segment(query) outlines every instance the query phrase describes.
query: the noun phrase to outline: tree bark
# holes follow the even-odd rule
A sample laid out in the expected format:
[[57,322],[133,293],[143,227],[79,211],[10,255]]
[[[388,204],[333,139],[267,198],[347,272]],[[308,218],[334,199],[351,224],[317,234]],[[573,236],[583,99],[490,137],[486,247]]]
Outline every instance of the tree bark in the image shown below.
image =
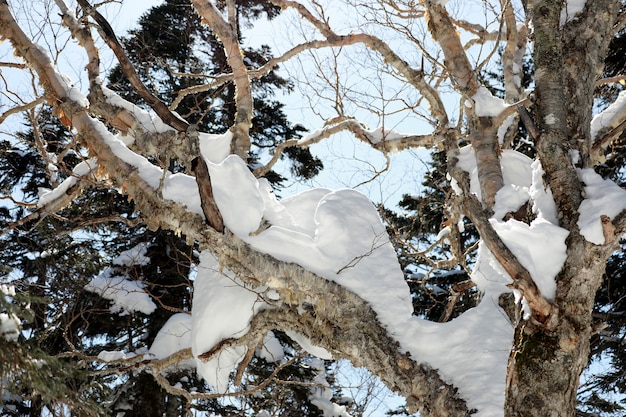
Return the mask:
[[[614,248],[615,239],[602,246],[593,245],[585,240],[578,230],[579,207],[583,199],[583,188],[572,158],[572,151],[580,151],[582,166],[588,166],[589,126],[594,79],[601,69],[602,61],[594,58],[595,51],[590,53],[588,49],[570,45],[573,40],[596,49],[605,48],[613,34],[608,30],[573,29],[578,23],[570,22],[563,24],[560,20],[562,2],[535,0],[526,3],[528,16],[533,24],[535,37],[534,60],[536,67],[536,124],[539,132],[536,141],[537,153],[545,171],[544,182],[551,188],[558,213],[560,225],[571,232],[567,240],[567,259],[557,278],[556,298],[553,304],[556,311],[549,327],[533,322],[519,322],[516,328],[514,346],[509,359],[505,416],[532,416],[551,417],[575,415],[580,374],[588,362],[590,339],[592,335],[592,316],[595,294],[601,283],[607,260]],[[598,18],[589,10],[594,7],[610,21],[604,25],[611,26],[609,14],[617,15],[617,2],[588,2],[582,20]]]

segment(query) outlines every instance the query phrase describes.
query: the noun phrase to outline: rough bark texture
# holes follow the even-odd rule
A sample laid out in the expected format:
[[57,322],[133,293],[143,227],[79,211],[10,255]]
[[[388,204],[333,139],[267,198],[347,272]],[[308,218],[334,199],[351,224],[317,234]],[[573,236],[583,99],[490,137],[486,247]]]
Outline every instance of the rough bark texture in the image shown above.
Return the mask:
[[612,34],[606,28],[617,13],[617,2],[590,2],[596,10],[591,14],[587,13],[582,21],[598,19],[598,14],[604,17],[602,29],[590,21],[584,29],[578,21],[568,22],[562,29],[559,21],[562,5],[558,2],[539,0],[527,2],[527,11],[535,31],[535,46],[534,50],[537,118],[535,122],[539,128],[537,143],[538,154],[545,171],[544,182],[550,186],[558,209],[561,226],[571,231],[567,241],[567,259],[557,279],[557,291],[554,306],[556,310],[548,326],[527,322],[518,322],[514,347],[510,355],[505,414],[509,416],[540,416],[545,417],[570,416],[575,414],[577,390],[581,373],[588,361],[590,338],[592,334],[592,312],[595,294],[601,283],[607,259],[613,248],[614,240],[603,246],[596,246],[588,242],[580,235],[577,224],[579,206],[582,200],[582,185],[575,170],[570,151],[578,150],[583,157],[580,162],[584,167],[589,163],[588,150],[593,88],[602,63],[597,54],[602,55]]
[[[441,97],[422,68],[413,68],[380,38],[360,33],[337,35],[326,20],[317,18],[297,1],[273,0],[274,5],[297,10],[324,38],[294,47],[275,63],[309,48],[362,44],[378,54],[428,101],[435,130],[428,135],[408,135],[388,141],[377,141],[359,122],[343,116],[303,142],[294,140],[278,148],[277,156],[286,145],[307,146],[342,130],[352,131],[357,138],[384,152],[418,146],[443,144],[448,156],[448,170],[462,188],[455,200],[456,217],[469,216],[486,246],[514,281],[510,286],[520,291],[532,309],[532,320],[517,323],[516,335],[509,361],[505,412],[506,416],[574,416],[579,377],[589,354],[594,296],[600,284],[607,259],[626,226],[625,212],[612,221],[604,216],[605,246],[592,245],[580,235],[576,221],[584,190],[576,169],[591,167],[597,152],[589,132],[595,83],[611,36],[619,0],[588,1],[581,16],[563,25],[559,22],[563,2],[532,0],[523,2],[533,29],[536,97],[534,122],[522,107],[518,106],[534,141],[545,173],[544,183],[552,190],[561,226],[569,231],[567,259],[558,277],[556,296],[552,304],[542,297],[532,277],[498,236],[489,220],[496,194],[503,186],[497,131],[507,113],[493,118],[469,114],[469,123],[452,127]],[[119,158],[109,147],[107,127],[97,117],[136,139],[132,147],[146,157],[163,151],[187,165],[199,151],[188,152],[191,130],[149,93],[144,97],[160,116],[181,132],[143,132],[137,117],[129,110],[109,104],[98,81],[98,54],[86,26],[79,25],[64,5],[57,0],[66,22],[89,56],[90,109],[74,99],[49,57],[26,36],[12,16],[6,0],[0,0],[0,32],[38,75],[47,99],[64,121],[69,121],[86,147],[94,155],[114,186],[127,190],[150,229],[165,228],[182,233],[188,241],[213,251],[223,265],[253,288],[272,288],[281,296],[272,308],[254,317],[249,334],[227,342],[254,345],[268,329],[296,330],[337,357],[350,359],[354,365],[367,367],[393,390],[406,397],[410,407],[425,416],[469,416],[471,412],[454,387],[443,381],[436,371],[405,354],[365,301],[341,286],[292,264],[255,251],[225,229],[219,212],[213,200],[207,166],[202,158],[196,159],[195,171],[205,215],[212,227],[180,205],[168,201],[142,179],[136,167]],[[234,135],[232,151],[245,160],[250,146],[249,129],[253,113],[250,74],[243,61],[233,1],[226,2],[227,20],[211,2],[192,0],[193,6],[222,41],[232,72],[223,78],[236,85],[237,116],[231,129]],[[481,85],[446,8],[437,2],[422,1],[429,30],[445,58],[444,75],[465,99],[470,99]],[[507,100],[522,100],[520,87],[511,80],[521,65],[520,51],[524,51],[526,27],[515,28],[515,15],[509,3],[503,1],[507,46],[504,56]],[[470,194],[468,174],[456,166],[459,138],[470,139],[475,152],[483,201]],[[132,82],[133,71],[107,22],[98,13],[92,13]],[[78,182],[67,194],[41,209],[59,210],[80,192],[84,182]],[[92,12],[89,2],[78,0],[85,10]],[[575,164],[571,156],[577,151],[581,157]],[[140,93],[143,85],[132,83]],[[606,146],[604,136],[599,146]]]

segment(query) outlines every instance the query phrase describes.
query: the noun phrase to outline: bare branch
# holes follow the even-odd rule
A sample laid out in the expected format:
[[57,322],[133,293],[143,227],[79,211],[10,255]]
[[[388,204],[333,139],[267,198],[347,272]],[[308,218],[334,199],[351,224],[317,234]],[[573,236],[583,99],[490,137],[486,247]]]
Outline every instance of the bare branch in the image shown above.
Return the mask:
[[124,74],[136,91],[159,116],[164,122],[180,131],[185,131],[189,126],[187,122],[173,114],[163,102],[151,93],[141,80],[108,22],[96,9],[91,6],[87,0],[78,0],[78,2],[86,14],[92,16],[98,25],[99,32],[101,36],[114,53]]
[[441,45],[441,49],[445,56],[445,66],[455,84],[461,93],[467,97],[473,96],[478,89],[479,85],[477,77],[468,59],[454,25],[444,6],[436,2],[426,1],[422,1],[428,15],[428,27],[434,39]]
[[249,130],[254,113],[252,93],[250,79],[244,60],[243,52],[240,46],[236,27],[231,26],[212,3],[207,1],[192,0],[192,5],[204,23],[209,26],[223,44],[228,63],[233,72],[233,80],[236,88],[235,93],[236,111],[234,124],[231,128],[233,139],[231,146],[231,152],[239,156],[246,162],[251,144]]
[[44,97],[40,97],[29,103],[19,106],[14,107],[6,111],[0,115],[0,125],[10,116],[22,112],[29,110],[39,105],[44,103],[46,99]]
[[291,147],[307,147],[342,131],[349,131],[353,133],[356,138],[378,150],[384,153],[400,151],[407,149],[420,147],[431,148],[440,145],[443,140],[439,132],[423,135],[409,135],[403,134],[393,131],[372,131],[368,130],[359,122],[352,118],[342,117],[331,120],[329,125],[310,133],[299,139],[292,139],[278,144],[270,161],[265,165],[255,170],[254,175],[258,177],[264,176],[275,164],[279,160],[284,149]]

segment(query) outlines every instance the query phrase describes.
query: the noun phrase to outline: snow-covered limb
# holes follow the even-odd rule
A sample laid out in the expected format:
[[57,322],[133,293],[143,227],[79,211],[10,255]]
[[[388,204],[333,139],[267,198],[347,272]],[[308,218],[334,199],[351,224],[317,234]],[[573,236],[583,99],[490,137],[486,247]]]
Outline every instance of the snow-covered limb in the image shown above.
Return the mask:
[[592,141],[591,150],[591,157],[594,162],[604,162],[604,154],[606,150],[615,139],[623,132],[626,127],[626,91],[622,91],[619,95],[616,101],[609,105],[606,109],[594,116],[591,122],[591,137]]
[[513,280],[512,287],[520,291],[528,301],[531,308],[534,320],[548,326],[550,317],[555,311],[551,305],[542,295],[529,272],[512,253],[497,233],[490,221],[486,210],[471,189],[470,176],[462,168],[464,164],[458,162],[460,157],[464,158],[456,147],[456,142],[448,142],[448,149],[449,173],[455,181],[463,198],[461,202],[463,212],[472,222],[478,230],[484,243]]
[[[39,191],[39,200],[36,204],[37,210],[19,221],[13,223],[3,230],[0,234],[5,234],[14,228],[32,220],[41,218],[49,214],[58,212],[66,207],[83,192],[83,190],[94,183],[97,179],[95,174],[96,166],[96,160],[93,158],[82,162],[75,167],[71,175],[62,182],[55,188],[51,190],[41,188]],[[128,219],[114,218],[117,220],[128,221]]]
[[165,122],[183,132],[189,125],[186,121],[174,115],[162,101],[153,95],[143,83],[139,77],[134,67],[128,58],[123,48],[107,20],[86,0],[78,0],[79,5],[82,7],[84,12],[95,20],[101,36],[112,50],[116,56],[122,70],[124,74],[140,96],[146,101]]
[[[71,115],[73,123],[85,143],[99,159],[101,165],[110,173],[112,183],[118,186],[124,185],[130,197],[134,200],[149,226],[153,228],[161,227],[178,231],[191,240],[198,241],[202,247],[212,247],[222,263],[240,277],[245,277],[252,282],[261,282],[272,277],[282,277],[292,284],[278,288],[281,300],[292,300],[293,305],[311,303],[322,306],[331,298],[337,300],[336,305],[344,306],[341,313],[321,310],[293,318],[294,310],[284,315],[281,319],[303,319],[310,328],[304,329],[298,320],[291,325],[320,345],[337,352],[343,349],[342,354],[371,369],[391,386],[397,389],[409,398],[415,397],[416,407],[427,404],[434,409],[436,404],[445,404],[451,415],[466,415],[468,411],[463,400],[459,399],[453,387],[445,383],[434,370],[418,365],[397,350],[397,345],[381,325],[373,326],[377,322],[376,315],[368,304],[353,293],[292,263],[279,261],[272,257],[255,251],[232,234],[222,235],[206,225],[198,214],[190,212],[183,206],[172,201],[160,198],[154,185],[149,184],[141,174],[141,170],[125,161],[110,146],[121,146],[111,141],[112,136],[99,122],[88,115],[81,106],[68,99],[60,104],[67,115]],[[347,337],[342,340],[329,340],[326,333],[329,329],[318,326],[325,313],[333,316],[328,318],[336,330],[336,317],[345,315],[345,319],[339,321],[355,327],[339,332]],[[354,346],[363,346],[362,350],[354,350]]]

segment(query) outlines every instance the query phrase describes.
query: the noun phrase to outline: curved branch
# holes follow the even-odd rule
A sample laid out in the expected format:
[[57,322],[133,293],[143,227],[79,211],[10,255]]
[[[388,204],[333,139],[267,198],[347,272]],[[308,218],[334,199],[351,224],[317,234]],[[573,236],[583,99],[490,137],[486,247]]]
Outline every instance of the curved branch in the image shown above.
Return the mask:
[[286,148],[293,147],[306,147],[319,142],[333,135],[346,130],[352,132],[356,138],[378,150],[384,153],[395,152],[401,151],[406,149],[420,147],[429,148],[440,145],[443,141],[443,137],[439,131],[424,135],[413,135],[403,134],[393,131],[387,131],[379,130],[375,131],[367,130],[361,123],[354,119],[350,118],[341,118],[338,120],[333,120],[334,123],[330,125],[312,132],[299,139],[292,139],[281,143],[276,147],[275,152],[270,161],[265,165],[255,170],[254,175],[258,177],[264,176],[275,164],[279,160],[282,153]]
[[29,110],[45,102],[45,97],[39,97],[33,101],[22,105],[13,107],[6,111],[0,114],[0,124],[2,124],[9,116]]
[[86,0],[77,0],[80,6],[84,9],[85,13],[92,16],[98,25],[99,32],[101,36],[114,53],[124,74],[134,88],[141,97],[159,116],[164,122],[180,131],[185,131],[189,125],[188,123],[171,112],[163,102],[151,93],[141,80],[138,75],[111,27],[107,20]]

